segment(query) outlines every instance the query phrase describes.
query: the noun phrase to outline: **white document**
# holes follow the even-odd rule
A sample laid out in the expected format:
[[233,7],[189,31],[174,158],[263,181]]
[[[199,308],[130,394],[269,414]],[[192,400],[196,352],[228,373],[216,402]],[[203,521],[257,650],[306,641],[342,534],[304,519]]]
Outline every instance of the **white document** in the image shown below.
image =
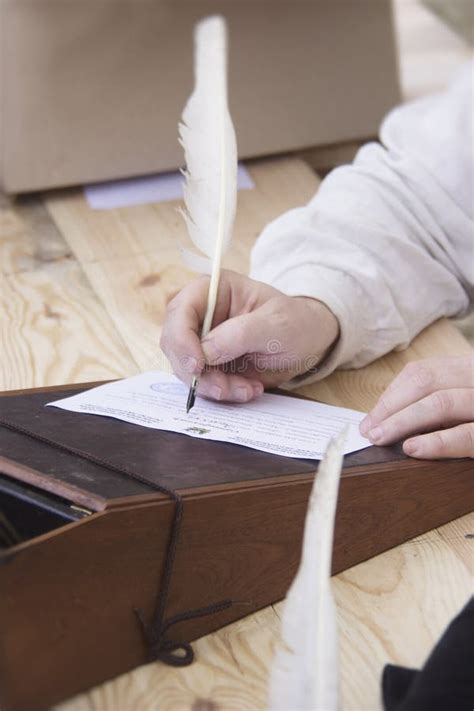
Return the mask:
[[[93,184],[84,187],[84,192],[90,208],[97,209],[110,209],[152,203],[179,200],[183,198],[183,175],[178,171],[153,175]],[[243,164],[238,165],[238,189],[251,189],[255,187],[253,180]]]
[[192,437],[233,443],[275,454],[295,458],[322,459],[329,440],[339,434],[347,426],[345,454],[370,446],[370,442],[359,434],[358,425],[365,415],[360,412],[286,396],[265,394],[255,401],[243,404],[226,404],[209,401],[198,397],[192,410],[186,415],[185,406],[189,389],[174,376],[158,371],[151,371],[130,378],[110,383],[70,397],[52,402],[47,405],[76,412],[106,416],[151,428],[185,434]]

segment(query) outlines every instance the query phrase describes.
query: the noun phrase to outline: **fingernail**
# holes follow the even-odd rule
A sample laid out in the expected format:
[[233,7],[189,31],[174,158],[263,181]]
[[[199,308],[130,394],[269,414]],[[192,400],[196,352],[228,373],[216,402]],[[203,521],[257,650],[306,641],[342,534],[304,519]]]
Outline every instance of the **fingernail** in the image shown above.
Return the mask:
[[361,434],[366,436],[372,425],[370,415],[367,415],[361,422],[359,426],[359,430]]
[[406,440],[403,446],[403,449],[407,455],[415,455],[418,453],[419,449],[415,440]]
[[255,397],[258,397],[262,395],[264,390],[264,388],[262,384],[261,383],[257,383],[252,385],[253,393]]
[[383,430],[381,427],[377,426],[369,431],[368,434],[368,438],[369,438],[371,442],[376,443],[380,442],[383,438],[384,432],[383,434]]
[[201,345],[207,362],[211,364],[218,360],[221,355],[220,351],[216,347],[212,340],[203,340]]
[[248,400],[249,396],[247,388],[243,386],[239,386],[232,391],[232,395],[233,399],[238,400],[236,401],[244,402]]
[[211,396],[216,400],[221,400],[222,398],[222,389],[220,386],[214,385],[211,389]]

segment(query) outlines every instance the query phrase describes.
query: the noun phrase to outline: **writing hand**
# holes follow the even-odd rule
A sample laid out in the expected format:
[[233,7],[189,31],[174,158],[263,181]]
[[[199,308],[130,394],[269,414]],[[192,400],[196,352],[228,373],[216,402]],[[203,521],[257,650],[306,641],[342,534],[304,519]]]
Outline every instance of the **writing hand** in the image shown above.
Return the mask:
[[368,437],[373,444],[386,445],[405,439],[403,446],[405,453],[413,457],[425,459],[434,459],[452,457],[474,457],[474,356],[434,358],[408,364],[385,391],[373,409],[360,425],[361,434]]
[[198,394],[218,400],[244,402],[260,395],[265,387],[276,386],[308,370],[321,360],[338,337],[339,327],[336,317],[323,303],[311,298],[288,296],[270,286],[233,272],[224,270],[221,274],[219,290],[212,329],[201,344],[200,332],[207,304],[209,277],[202,277],[189,284],[169,303],[160,343],[178,377],[189,385],[194,375],[200,375]]

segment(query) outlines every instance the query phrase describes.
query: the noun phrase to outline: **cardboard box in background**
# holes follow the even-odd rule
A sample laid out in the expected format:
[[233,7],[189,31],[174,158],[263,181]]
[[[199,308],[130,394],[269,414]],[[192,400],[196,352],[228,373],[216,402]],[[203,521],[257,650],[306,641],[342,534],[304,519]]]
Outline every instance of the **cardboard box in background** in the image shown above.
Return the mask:
[[373,136],[383,116],[399,99],[390,3],[386,0],[189,0],[1,0],[0,181],[5,191],[11,193],[145,174],[177,168],[184,160],[177,138],[177,123],[193,84],[192,27],[200,17],[220,11],[228,20],[230,35],[230,107],[236,127],[240,158],[244,158]]

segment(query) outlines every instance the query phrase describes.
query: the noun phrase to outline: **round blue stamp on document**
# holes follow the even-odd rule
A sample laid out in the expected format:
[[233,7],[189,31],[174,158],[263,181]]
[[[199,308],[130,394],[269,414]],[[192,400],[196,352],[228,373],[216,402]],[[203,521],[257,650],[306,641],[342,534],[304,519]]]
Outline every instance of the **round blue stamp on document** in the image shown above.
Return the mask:
[[163,394],[172,394],[179,395],[186,394],[186,388],[184,384],[180,383],[151,383],[150,388],[154,391]]

